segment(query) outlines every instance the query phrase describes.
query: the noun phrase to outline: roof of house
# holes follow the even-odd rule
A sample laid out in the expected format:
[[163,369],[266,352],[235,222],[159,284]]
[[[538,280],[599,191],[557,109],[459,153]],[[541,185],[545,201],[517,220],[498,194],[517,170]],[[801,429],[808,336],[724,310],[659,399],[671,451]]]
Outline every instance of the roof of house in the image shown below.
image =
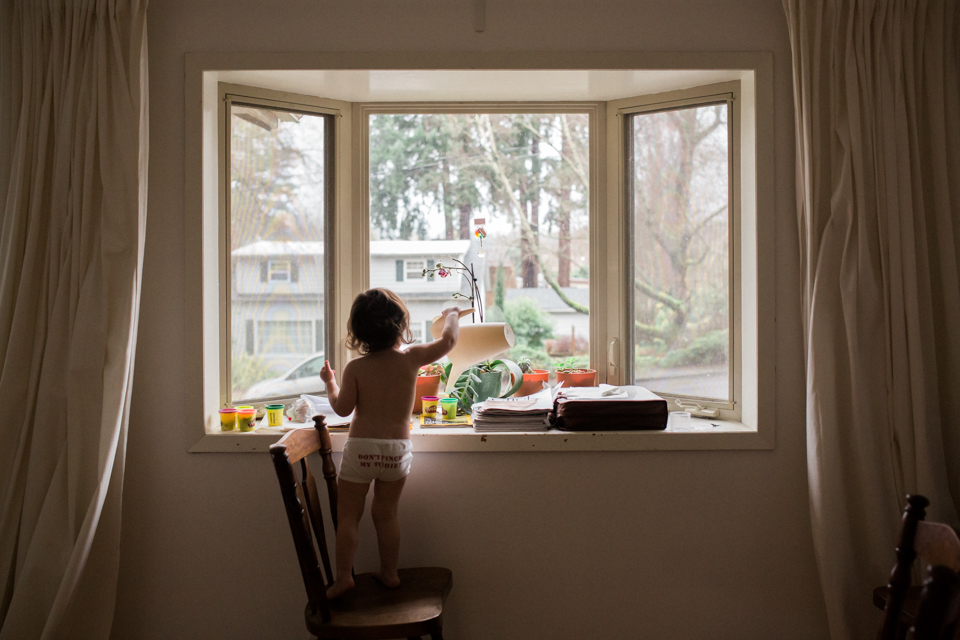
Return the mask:
[[286,255],[323,255],[323,243],[306,241],[258,241],[241,247],[232,252],[232,256],[263,256]]
[[[539,303],[542,310],[550,312],[576,312],[570,306],[566,304],[552,288],[542,287],[544,288],[507,288],[505,292],[507,300],[522,298],[532,298]],[[568,298],[582,305],[589,306],[589,288],[563,287],[561,289]]]
[[433,255],[437,256],[448,255],[459,258],[463,257],[470,248],[471,240],[425,240],[397,241],[390,240],[386,241],[370,241],[370,254],[382,256],[400,256]]
[[[462,258],[470,248],[471,240],[430,240],[394,241],[370,241],[370,254],[378,256],[441,256],[446,255]],[[316,255],[323,255],[323,243],[304,241],[265,241],[261,240],[238,248],[232,252],[232,256]]]

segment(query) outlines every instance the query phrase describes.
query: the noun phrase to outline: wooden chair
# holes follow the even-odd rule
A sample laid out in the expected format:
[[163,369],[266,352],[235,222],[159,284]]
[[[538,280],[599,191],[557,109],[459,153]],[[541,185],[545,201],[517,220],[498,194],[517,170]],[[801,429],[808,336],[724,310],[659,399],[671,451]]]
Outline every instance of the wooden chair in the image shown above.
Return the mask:
[[[337,471],[332,459],[331,437],[322,417],[315,419],[315,429],[301,429],[288,432],[270,450],[280,486],[308,599],[305,614],[307,629],[319,638],[348,640],[363,639],[419,638],[428,634],[432,640],[442,640],[442,608],[452,585],[452,572],[444,568],[416,568],[399,570],[401,585],[398,589],[386,589],[368,573],[355,576],[355,587],[339,598],[328,602],[325,591],[334,578],[327,546],[319,495],[306,459],[312,453],[319,452],[333,527],[337,527]],[[302,479],[297,478],[293,467],[299,461]],[[316,553],[318,546],[323,566],[322,571]],[[316,535],[316,548],[310,525]]]
[[[898,640],[906,637],[907,632],[916,622],[921,600],[921,587],[911,585],[912,566],[918,555],[929,565],[939,565],[952,572],[960,571],[960,538],[955,530],[946,524],[925,522],[925,510],[930,502],[922,495],[912,495],[907,497],[907,504],[903,515],[896,553],[896,560],[888,585],[875,589],[873,595],[874,604],[884,611],[881,629],[878,635],[878,640]],[[937,570],[941,581],[945,577]],[[940,586],[934,584],[935,593]]]
[[922,588],[918,608],[914,622],[909,632],[910,640],[955,640],[957,631],[958,621],[960,617],[960,578],[956,572],[942,565],[931,565],[928,571],[928,576]]

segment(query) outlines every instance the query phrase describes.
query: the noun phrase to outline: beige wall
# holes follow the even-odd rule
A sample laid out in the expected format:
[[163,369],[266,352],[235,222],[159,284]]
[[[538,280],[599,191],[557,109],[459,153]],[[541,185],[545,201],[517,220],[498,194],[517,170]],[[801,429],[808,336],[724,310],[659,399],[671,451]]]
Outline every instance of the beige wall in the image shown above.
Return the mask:
[[[456,577],[445,624],[451,639],[520,638],[823,638],[827,635],[811,540],[806,486],[797,227],[794,213],[792,108],[789,43],[779,0],[656,1],[650,0],[487,0],[487,32],[474,34],[470,0],[152,0],[149,15],[151,115],[150,199],[143,299],[123,517],[122,560],[114,638],[306,638],[301,614],[305,598],[273,473],[266,454],[189,454],[184,433],[183,278],[184,53],[189,51],[518,50],[773,51],[775,60],[776,210],[760,213],[777,217],[777,285],[777,329],[777,445],[773,451],[465,454],[419,454],[402,503],[403,564],[436,564],[451,567]],[[371,570],[376,555],[371,526],[366,522],[358,560],[358,570]]]

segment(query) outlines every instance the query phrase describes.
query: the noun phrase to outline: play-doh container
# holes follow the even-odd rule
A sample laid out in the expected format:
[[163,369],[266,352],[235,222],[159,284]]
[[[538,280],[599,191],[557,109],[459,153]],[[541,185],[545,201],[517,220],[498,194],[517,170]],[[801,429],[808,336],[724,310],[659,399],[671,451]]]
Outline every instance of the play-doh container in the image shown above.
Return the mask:
[[236,427],[237,408],[225,408],[219,410],[221,426],[221,431],[233,431]]
[[435,417],[437,413],[439,398],[438,396],[422,396],[422,412],[424,416],[431,417]]
[[237,426],[241,432],[246,432],[253,431],[256,426],[256,411],[253,407],[240,409],[238,407],[237,416]]
[[281,426],[283,421],[284,405],[282,404],[268,404],[266,407],[267,418],[269,426]]
[[442,413],[442,420],[452,420],[456,419],[457,411],[457,398],[444,398],[439,401],[439,403]]

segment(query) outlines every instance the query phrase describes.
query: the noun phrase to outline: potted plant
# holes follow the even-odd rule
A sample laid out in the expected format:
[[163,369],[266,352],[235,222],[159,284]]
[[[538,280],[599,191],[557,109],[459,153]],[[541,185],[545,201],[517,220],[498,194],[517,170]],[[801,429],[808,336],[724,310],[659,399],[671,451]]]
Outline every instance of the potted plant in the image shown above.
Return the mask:
[[557,382],[563,382],[565,387],[585,387],[596,386],[596,370],[587,368],[581,368],[576,365],[576,358],[572,356],[556,364],[555,369],[557,378]]
[[420,367],[417,378],[415,402],[413,408],[413,413],[416,414],[422,412],[422,400],[423,396],[434,396],[438,395],[441,383],[441,378],[443,374],[443,367],[438,362]]
[[549,378],[549,371],[544,369],[534,369],[531,364],[530,359],[525,357],[518,360],[517,364],[523,374],[523,380],[519,389],[512,395],[517,396],[525,396],[530,395],[539,391],[543,388],[543,383],[548,382]]
[[[483,401],[491,397],[507,397],[515,393],[522,383],[522,373],[516,363],[510,360],[500,359],[476,364],[460,375],[449,395],[458,399],[458,412],[471,413],[473,404]],[[505,392],[502,387],[503,375],[506,371],[510,373],[510,381]],[[448,364],[444,370],[444,379],[448,376],[452,365]]]

